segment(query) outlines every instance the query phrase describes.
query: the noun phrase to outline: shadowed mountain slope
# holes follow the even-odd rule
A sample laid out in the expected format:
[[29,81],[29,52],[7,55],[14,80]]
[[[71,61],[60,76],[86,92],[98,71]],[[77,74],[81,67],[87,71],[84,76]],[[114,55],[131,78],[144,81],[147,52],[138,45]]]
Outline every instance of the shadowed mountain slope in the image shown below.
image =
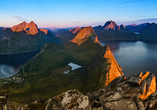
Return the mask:
[[55,43],[61,43],[59,39],[52,33],[47,30],[43,29],[41,29],[39,30],[36,24],[32,21],[29,23],[24,22],[14,26],[12,28],[8,28],[4,29],[0,35],[0,53],[3,54],[19,53],[31,51],[40,50],[42,46],[46,43],[50,42]]
[[73,38],[81,28],[79,27],[71,29],[67,30],[69,29],[60,29],[56,31],[53,31],[57,38],[59,38],[62,42],[63,43],[69,42],[69,41],[73,39]]

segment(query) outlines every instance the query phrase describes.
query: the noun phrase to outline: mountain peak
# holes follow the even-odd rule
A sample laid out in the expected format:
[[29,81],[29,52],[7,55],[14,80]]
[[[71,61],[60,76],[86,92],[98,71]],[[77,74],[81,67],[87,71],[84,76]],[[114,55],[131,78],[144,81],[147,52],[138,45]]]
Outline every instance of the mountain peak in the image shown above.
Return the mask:
[[114,22],[116,21],[114,21],[110,20],[112,21],[107,21],[103,27],[105,30],[111,29],[115,29],[118,25]]
[[35,24],[32,20],[30,23],[31,24]]
[[94,32],[94,31],[91,26],[87,26],[89,27],[84,27],[81,29],[79,31],[75,37],[73,37],[75,38],[71,40],[71,42],[76,43],[79,45],[85,41],[88,40],[89,37],[92,38],[90,39],[96,43],[99,43],[98,39]]
[[19,24],[12,27],[11,30],[14,32],[19,32],[24,31],[28,34],[34,35],[38,33],[38,28],[36,24],[32,21],[29,23],[28,23],[24,21],[23,22]]
[[120,28],[127,28],[122,24],[121,23]]
[[129,25],[131,26],[138,26],[134,23],[133,23],[131,24]]

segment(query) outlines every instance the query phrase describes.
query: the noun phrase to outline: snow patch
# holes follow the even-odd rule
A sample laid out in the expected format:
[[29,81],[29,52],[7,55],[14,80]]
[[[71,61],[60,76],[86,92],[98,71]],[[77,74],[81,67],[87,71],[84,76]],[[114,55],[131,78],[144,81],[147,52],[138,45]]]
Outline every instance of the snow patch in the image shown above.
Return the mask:
[[[71,68],[72,71],[82,67],[82,66],[79,65],[74,63],[69,63],[68,65],[72,67],[72,70]],[[70,71],[71,70],[66,70],[66,72],[65,70],[63,74],[68,74]]]
[[78,65],[74,63],[69,63],[68,65],[72,67],[72,71],[82,67],[83,66]]

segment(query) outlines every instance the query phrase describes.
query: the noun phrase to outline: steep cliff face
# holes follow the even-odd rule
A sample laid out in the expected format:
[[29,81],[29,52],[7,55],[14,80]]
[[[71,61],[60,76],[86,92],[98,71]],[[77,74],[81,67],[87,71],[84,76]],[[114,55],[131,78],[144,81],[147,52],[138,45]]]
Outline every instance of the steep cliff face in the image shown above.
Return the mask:
[[120,76],[124,75],[122,72],[122,68],[120,66],[116,61],[111,51],[110,50],[110,49],[107,45],[106,51],[104,55],[104,58],[108,59],[107,60],[108,66],[107,71],[108,71],[106,75],[106,80],[105,84],[106,86],[113,80]]

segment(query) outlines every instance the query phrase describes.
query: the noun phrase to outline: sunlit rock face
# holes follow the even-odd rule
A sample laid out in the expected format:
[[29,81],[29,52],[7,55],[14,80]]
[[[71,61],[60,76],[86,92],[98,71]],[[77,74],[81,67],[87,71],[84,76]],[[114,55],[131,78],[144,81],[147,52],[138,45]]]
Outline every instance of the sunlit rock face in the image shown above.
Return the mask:
[[11,30],[14,32],[19,32],[24,31],[28,33],[26,34],[29,34],[34,35],[38,33],[38,28],[36,24],[32,21],[30,23],[26,23],[25,21],[21,23],[12,27]]
[[118,85],[120,87],[125,91],[127,91],[127,94],[124,94],[128,97],[134,97],[134,96],[139,98],[143,100],[144,100],[152,94],[156,92],[156,79],[155,74],[149,74],[149,72],[147,72],[143,75],[142,76],[142,71],[139,75],[135,75],[135,74],[126,79],[125,80],[119,77],[110,83],[108,87],[110,89]]
[[145,73],[145,74],[142,78],[143,83],[144,82],[143,92],[144,93],[140,94],[139,98],[140,98],[144,100],[149,96],[152,94],[156,91],[156,78],[154,74],[150,75],[149,76],[149,72]]
[[40,31],[46,33],[44,34],[48,34],[48,30],[46,29],[40,29]]
[[115,22],[111,20],[112,21],[107,21],[103,27],[104,27],[104,30],[113,29],[117,28],[118,26]]
[[71,42],[76,43],[79,45],[84,42],[88,40],[89,39],[95,42],[95,43],[99,43],[98,39],[94,32],[94,31],[90,25],[89,27],[85,27],[79,30],[79,31],[75,37],[73,37],[75,38],[71,40]]
[[105,86],[107,86],[110,82],[119,77],[125,74],[122,73],[122,69],[116,61],[111,51],[110,50],[110,49],[107,45],[106,51],[104,55],[104,58],[107,58],[108,68],[107,69],[108,71],[106,75],[106,79]]

